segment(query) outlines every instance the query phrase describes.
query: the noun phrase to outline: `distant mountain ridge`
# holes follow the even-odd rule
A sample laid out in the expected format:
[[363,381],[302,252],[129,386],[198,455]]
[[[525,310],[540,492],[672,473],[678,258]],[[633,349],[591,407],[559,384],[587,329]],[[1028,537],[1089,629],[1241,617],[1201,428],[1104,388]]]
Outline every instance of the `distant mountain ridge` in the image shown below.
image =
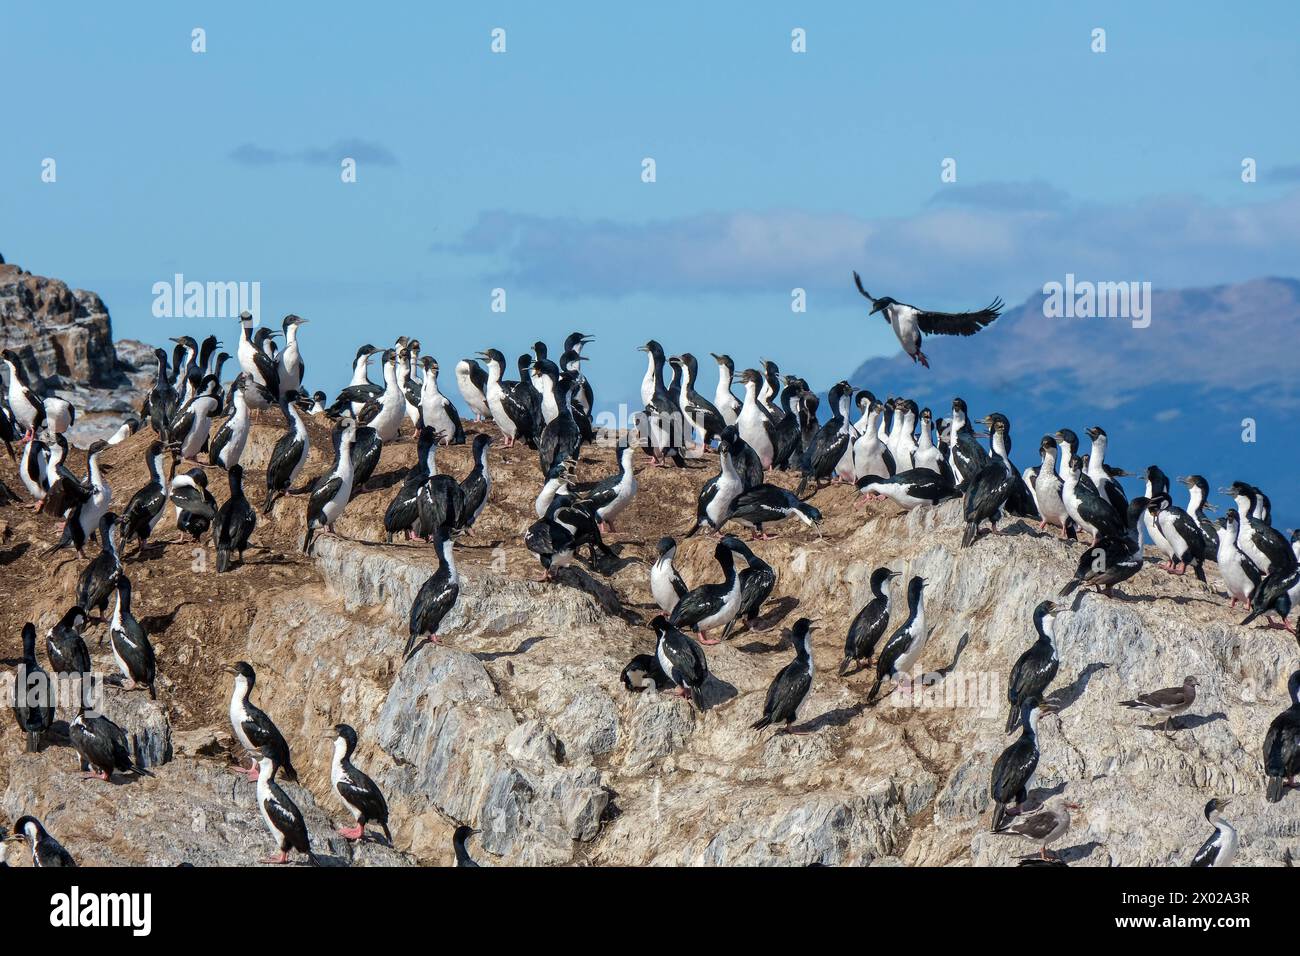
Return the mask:
[[[1080,433],[1091,424],[1101,425],[1111,438],[1110,462],[1136,473],[1155,463],[1171,476],[1202,473],[1214,490],[1238,478],[1258,484],[1274,498],[1278,527],[1300,525],[1300,434],[1294,423],[1300,412],[1300,281],[1288,278],[1261,278],[1241,283],[1183,290],[1154,290],[1149,328],[1135,328],[1123,318],[1049,318],[1044,314],[1042,294],[1033,296],[972,338],[926,336],[924,347],[932,368],[914,365],[904,353],[864,361],[848,379],[857,387],[868,387],[879,396],[907,395],[946,418],[954,395],[964,398],[977,418],[995,409],[1009,415],[1013,424],[1013,459],[1020,469],[1036,462],[1040,436],[1066,426]],[[1253,421],[1255,442],[1243,441],[1247,420]],[[1182,488],[1176,488],[1175,501],[1183,503]],[[1130,493],[1136,493],[1139,482],[1129,482]],[[1211,494],[1223,508],[1227,500]]]

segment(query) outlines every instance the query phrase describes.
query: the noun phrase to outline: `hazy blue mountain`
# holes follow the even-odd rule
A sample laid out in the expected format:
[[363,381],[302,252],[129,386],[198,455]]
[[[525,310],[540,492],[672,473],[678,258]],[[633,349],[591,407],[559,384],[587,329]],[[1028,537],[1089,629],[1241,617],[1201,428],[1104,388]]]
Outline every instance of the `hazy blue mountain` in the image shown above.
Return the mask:
[[[1156,463],[1172,478],[1192,473],[1204,474],[1212,489],[1211,499],[1223,509],[1230,503],[1213,491],[1239,478],[1261,486],[1274,500],[1274,525],[1286,529],[1300,523],[1300,280],[1265,278],[1232,285],[1152,293],[1150,327],[1136,328],[1125,318],[1050,318],[1044,315],[1044,296],[1035,296],[972,338],[929,336],[923,345],[933,368],[916,365],[903,353],[862,363],[849,379],[856,386],[869,388],[879,397],[904,394],[947,418],[953,395],[965,398],[975,418],[997,409],[1012,419],[1013,460],[1020,469],[1036,462],[1039,438],[1064,426],[1079,432],[1097,423],[1110,435],[1109,463],[1137,472]],[[1255,442],[1242,441],[1246,418],[1255,422]],[[1174,492],[1175,501],[1183,505],[1186,495],[1180,485]],[[1140,481],[1128,481],[1130,494],[1139,493]]]

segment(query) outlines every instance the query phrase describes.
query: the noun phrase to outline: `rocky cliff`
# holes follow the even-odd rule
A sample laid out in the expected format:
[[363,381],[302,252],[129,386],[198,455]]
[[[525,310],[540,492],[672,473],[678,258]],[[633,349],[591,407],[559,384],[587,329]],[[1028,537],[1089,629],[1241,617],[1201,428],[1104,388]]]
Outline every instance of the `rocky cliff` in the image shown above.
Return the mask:
[[82,447],[116,429],[138,404],[143,384],[152,380],[156,364],[150,347],[128,339],[114,344],[109,314],[101,298],[93,292],[71,289],[61,280],[35,275],[0,259],[0,347],[12,349],[19,355],[34,386],[43,392],[71,399],[78,409],[78,420],[71,430],[70,441]]
[[[309,560],[298,553],[305,503],[287,498],[259,526],[245,566],[218,576],[208,551],[174,543],[128,563],[137,609],[157,648],[161,675],[157,705],[110,686],[105,710],[129,730],[157,776],[114,786],[81,779],[66,742],[28,756],[11,721],[0,734],[0,814],[37,813],[81,861],[110,864],[249,863],[272,850],[251,800],[252,784],[227,771],[236,758],[226,715],[230,686],[221,666],[245,658],[260,674],[255,696],[288,737],[303,785],[291,786],[321,851],[337,864],[448,864],[452,828],[465,821],[483,830],[470,847],[483,864],[782,865],[1008,865],[1037,847],[988,833],[990,767],[1005,744],[1003,692],[1010,663],[1034,640],[1030,609],[1069,578],[1081,548],[1015,524],[963,551],[957,504],[902,515],[885,502],[854,510],[850,488],[826,488],[814,500],[827,517],[819,535],[792,526],[753,547],[781,576],[758,626],[706,650],[712,674],[701,711],[665,692],[628,693],[618,679],[624,663],[653,646],[647,564],[659,536],[683,529],[701,483],[713,469],[643,469],[640,495],[609,540],[620,556],[597,569],[565,569],[560,583],[535,583],[538,566],[520,542],[538,484],[536,457],[524,449],[492,450],[493,493],[473,535],[456,545],[464,581],[459,603],[441,629],[445,641],[401,662],[409,602],[437,562],[427,544],[379,544],[382,513],[415,449],[406,441],[386,448],[373,480]],[[1062,667],[1050,695],[1060,715],[1043,718],[1036,797],[1062,792],[1085,807],[1059,847],[1072,865],[1184,865],[1209,831],[1200,811],[1210,796],[1233,797],[1228,814],[1243,834],[1240,864],[1276,865],[1300,851],[1300,795],[1265,803],[1260,745],[1298,659],[1295,639],[1281,632],[1238,627],[1224,600],[1150,565],[1113,600],[1086,593],[1057,620]],[[924,693],[864,706],[872,674],[836,676],[848,620],[867,598],[867,576],[879,564],[925,576],[931,637],[919,664],[935,681]],[[0,512],[0,656],[15,662],[23,620],[34,619],[42,634],[70,604],[80,561],[39,553],[57,535],[56,521],[11,506]],[[362,735],[357,760],[389,795],[396,847],[348,847],[332,830],[345,821],[328,787],[329,731],[343,720]],[[815,681],[795,735],[753,731],[769,682],[792,655],[785,629],[800,615],[814,618]],[[1200,698],[1173,734],[1117,704],[1138,692],[1178,684],[1187,673],[1201,678]],[[143,433],[104,453],[118,508],[144,480]],[[251,498],[261,504],[261,471],[280,426],[270,415],[259,418],[246,458]],[[711,540],[683,541],[678,565],[690,585],[717,578]],[[589,481],[612,470],[612,451],[589,448],[578,475]],[[467,446],[438,451],[439,470],[459,476],[470,470]],[[314,421],[311,474],[324,469],[327,430]],[[86,634],[99,668],[114,671],[98,624]],[[225,477],[213,469],[213,489],[224,500]],[[0,476],[16,487],[7,459]]]

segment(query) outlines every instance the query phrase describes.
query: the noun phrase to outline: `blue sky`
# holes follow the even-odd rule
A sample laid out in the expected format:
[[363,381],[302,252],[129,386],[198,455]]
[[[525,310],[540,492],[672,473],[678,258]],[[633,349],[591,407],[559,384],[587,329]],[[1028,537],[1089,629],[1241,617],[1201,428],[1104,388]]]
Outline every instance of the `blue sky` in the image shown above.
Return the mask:
[[[654,333],[670,351],[729,351],[744,365],[768,354],[821,388],[896,345],[881,322],[867,323],[847,271],[858,267],[873,289],[931,307],[979,307],[997,294],[1014,304],[1064,272],[1177,286],[1296,274],[1300,255],[1300,127],[1293,121],[1300,82],[1300,13],[1294,3],[924,4],[659,3],[635,7],[607,4],[311,4],[310,14],[286,5],[141,3],[67,11],[30,3],[8,9],[0,39],[0,74],[14,97],[0,147],[0,251],[7,260],[103,294],[118,336],[155,341],[224,324],[151,316],[152,284],[182,271],[188,279],[260,281],[266,320],[294,311],[315,321],[303,332],[313,387],[340,386],[356,345],[413,333],[444,363],[492,344],[513,357],[539,336],[554,343],[575,328],[597,334],[590,371],[598,393],[615,401],[635,394],[642,358],[631,349]],[[358,182],[340,183],[339,158],[358,159]],[[791,287],[808,289],[808,313],[790,313]],[[508,313],[490,312],[490,289],[507,288]],[[1257,159],[1259,182],[1241,183],[1241,158]],[[940,161],[957,159],[957,183],[940,183]],[[790,52],[792,28],[807,30],[807,54]],[[505,28],[507,53],[490,53],[490,30]],[[192,28],[206,29],[207,53],[191,53]],[[57,183],[40,182],[43,158],[57,160]],[[1092,28],[1106,29],[1107,52],[1090,52]],[[656,159],[657,182],[641,182],[642,158]]]

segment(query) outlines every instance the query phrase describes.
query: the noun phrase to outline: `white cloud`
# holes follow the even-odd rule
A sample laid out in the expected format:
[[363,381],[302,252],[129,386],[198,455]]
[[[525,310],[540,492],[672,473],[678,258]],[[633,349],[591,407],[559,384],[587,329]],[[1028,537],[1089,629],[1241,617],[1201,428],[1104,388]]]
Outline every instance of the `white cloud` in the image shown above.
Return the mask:
[[1228,207],[1187,196],[1159,197],[1127,205],[1077,202],[1043,183],[992,183],[940,192],[916,214],[899,218],[792,210],[717,212],[639,223],[538,216],[499,211],[487,213],[456,244],[435,246],[435,251],[490,258],[489,273],[558,296],[619,296],[639,292],[664,295],[733,294],[799,286],[824,289],[852,299],[851,270],[860,270],[872,291],[939,308],[999,295],[1013,302],[1070,272],[1089,279],[1147,281],[1167,288],[1237,281],[1261,275],[1293,275],[1300,260],[1300,191]]

